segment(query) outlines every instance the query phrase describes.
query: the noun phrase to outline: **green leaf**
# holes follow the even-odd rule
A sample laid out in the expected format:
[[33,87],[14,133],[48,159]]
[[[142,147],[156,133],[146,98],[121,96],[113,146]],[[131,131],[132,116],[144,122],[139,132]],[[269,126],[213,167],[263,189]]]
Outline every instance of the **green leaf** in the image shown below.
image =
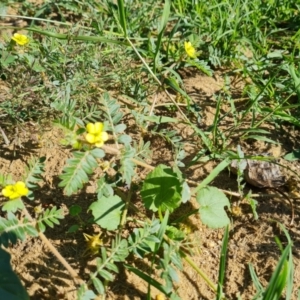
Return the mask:
[[57,209],[55,206],[50,209],[45,210],[42,214],[38,217],[37,224],[38,227],[41,232],[44,232],[46,228],[44,224],[45,222],[49,227],[53,228],[55,223],[56,224],[59,225],[59,223],[58,219],[62,219],[64,218],[64,214],[62,209]]
[[99,271],[99,275],[105,279],[105,280],[109,281],[113,281],[114,277],[111,273],[106,270],[103,269]]
[[75,224],[76,225],[72,225],[68,230],[67,233],[73,233],[78,231],[80,227],[79,225]]
[[149,121],[157,124],[168,123],[173,123],[171,122],[177,123],[178,121],[178,119],[164,116],[157,116],[151,115],[153,116],[143,116],[143,118],[145,121]]
[[107,198],[103,196],[95,202],[90,205],[89,210],[91,210],[94,217],[96,223],[102,227],[108,230],[114,230],[118,228],[120,221],[121,213],[124,206],[124,203],[120,197],[116,196],[112,196]]
[[79,205],[72,205],[69,210],[70,215],[72,216],[76,216],[80,214],[82,210],[81,206]]
[[213,180],[214,180],[216,176],[230,164],[230,160],[229,159],[225,159],[215,167],[205,179],[194,189],[193,193],[195,193],[199,191],[201,189],[207,185]]
[[0,299],[11,300],[29,300],[29,297],[25,289],[22,285],[21,282],[15,273],[14,273],[10,264],[10,256],[7,252],[0,248]]
[[21,210],[25,207],[24,206],[23,201],[21,199],[18,199],[14,200],[10,200],[4,203],[3,207],[2,208],[3,211],[12,212],[16,212],[18,209]]
[[[105,152],[101,149],[97,148],[94,149],[90,151],[92,152],[90,152],[93,157],[96,158],[103,158],[105,156]],[[91,162],[91,166],[93,163],[94,162]]]
[[[26,185],[29,189],[33,189],[38,187],[37,183],[42,180],[43,180],[41,176],[44,171],[46,157],[36,158],[33,157],[28,163],[28,167],[26,167],[26,173],[25,177],[26,177],[24,181]],[[34,199],[29,199],[32,200]]]
[[192,60],[190,59],[187,64],[195,67],[199,70],[201,71],[208,76],[210,76],[210,78],[213,74],[213,72],[212,70],[206,62],[202,60]]
[[125,265],[127,264],[123,265],[130,271],[137,275],[138,276],[146,282],[154,287],[163,293],[167,296],[169,296],[169,291],[160,283],[148,275],[140,271],[140,270],[129,265]]
[[10,64],[14,62],[16,58],[17,57],[10,54],[9,53],[9,52],[3,50],[1,55],[0,56],[0,65],[4,68],[8,67],[9,65]]
[[285,159],[289,161],[295,161],[300,159],[300,150],[298,149],[293,151],[292,152],[285,155],[284,158]]
[[191,196],[191,191],[186,181],[184,181],[182,185],[182,203],[185,203],[190,200]]
[[125,134],[121,135],[118,137],[118,142],[123,144],[127,146],[128,145],[132,142],[132,138],[128,135]]
[[205,187],[198,192],[196,196],[196,200],[200,205],[199,211],[202,222],[206,225],[211,228],[220,228],[229,225],[230,221],[224,209],[224,206],[230,207],[230,203],[228,199],[225,194],[215,187]]
[[88,182],[89,178],[88,177],[98,165],[96,158],[100,158],[104,156],[104,151],[100,149],[92,149],[94,150],[83,152],[77,151],[73,152],[74,157],[67,160],[67,165],[64,167],[63,174],[59,176],[62,180],[59,184],[60,187],[64,187],[64,191],[68,196],[76,192],[83,187],[84,184]]
[[99,294],[102,295],[104,294],[105,290],[103,283],[96,277],[93,277],[91,278],[94,286]]
[[2,244],[6,247],[7,247],[9,242],[13,243],[14,244],[16,243],[17,239],[24,241],[26,237],[26,233],[29,235],[34,236],[38,236],[38,233],[34,226],[25,218],[23,221],[19,221],[17,217],[12,213],[8,211],[7,215],[7,219],[0,217],[0,245]]
[[279,143],[268,138],[263,136],[257,135],[247,135],[241,139],[252,139],[260,141],[262,141],[274,144],[279,144]]
[[181,201],[182,187],[177,175],[172,170],[172,169],[164,165],[159,165],[152,171],[148,174],[144,182],[141,192],[142,199],[146,207],[147,208],[155,212],[160,208],[163,211],[169,210],[171,212],[180,205]]
[[122,173],[123,179],[126,183],[128,185],[130,185],[132,180],[132,178],[135,174],[135,165],[132,159],[135,155],[136,153],[135,149],[128,145],[129,146],[125,146],[122,152],[121,165],[120,172]]
[[117,125],[116,125],[114,129],[115,129],[115,133],[119,133],[124,132],[127,127],[125,124],[119,124]]
[[96,297],[95,293],[91,290],[86,290],[86,285],[84,284],[82,285],[81,285],[79,289],[77,291],[77,300],[91,300],[96,298]]

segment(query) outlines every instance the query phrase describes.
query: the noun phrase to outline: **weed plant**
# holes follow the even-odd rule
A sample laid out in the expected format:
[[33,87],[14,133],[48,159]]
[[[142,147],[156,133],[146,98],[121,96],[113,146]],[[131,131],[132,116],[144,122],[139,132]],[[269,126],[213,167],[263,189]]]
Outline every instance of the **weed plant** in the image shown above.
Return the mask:
[[[47,227],[60,226],[59,220],[65,217],[62,209],[36,206],[34,212],[30,211],[23,198],[34,200],[45,168],[45,157],[32,158],[23,177],[16,180],[9,174],[0,173],[0,184],[4,199],[0,221],[0,244],[5,247],[29,236],[39,236],[57,257],[78,284],[77,299],[95,299],[97,295],[105,296],[121,265],[147,282],[149,286],[147,297],[151,299],[151,286],[170,299],[180,299],[175,288],[184,259],[195,270],[215,293],[217,299],[226,299],[224,292],[227,244],[229,237],[230,219],[227,214],[231,204],[225,193],[212,185],[212,181],[235,159],[243,160],[244,154],[236,145],[255,140],[278,144],[279,138],[265,129],[266,124],[274,132],[285,126],[299,128],[300,77],[299,66],[299,4],[297,0],[260,1],[237,0],[207,1],[198,0],[150,1],[62,1],[47,0],[40,4],[5,0],[0,6],[0,15],[6,23],[21,19],[28,21],[27,28],[21,28],[14,24],[1,26],[0,59],[0,78],[11,90],[0,102],[0,133],[6,146],[10,146],[20,130],[30,122],[38,124],[41,129],[52,121],[64,131],[63,146],[70,149],[70,155],[61,174],[58,188],[62,188],[65,195],[71,197],[84,189],[96,169],[101,169],[100,176],[94,178],[97,188],[94,201],[88,205],[93,221],[84,219],[81,205],[75,204],[69,207],[69,214],[79,221],[69,227],[69,233],[88,231],[93,223],[102,234],[84,234],[87,244],[86,254],[97,256],[97,268],[85,282],[59,254],[44,234]],[[199,215],[201,222],[211,228],[226,228],[222,247],[218,282],[213,282],[193,261],[193,252],[188,235],[181,225],[190,215]],[[202,126],[203,109],[186,91],[182,75],[187,70],[212,76],[222,69],[226,79],[223,88],[211,103],[215,108],[215,117],[210,127]],[[286,230],[282,227],[288,239],[285,249],[278,240],[282,255],[267,288],[261,285],[251,266],[250,271],[258,294],[252,299],[280,299],[285,290],[286,299],[292,299],[293,266],[292,257],[292,243]],[[0,247],[0,299],[30,299],[9,264],[7,253]],[[153,147],[147,136],[159,136],[169,145],[173,155],[173,164],[150,165]],[[216,167],[201,182],[196,183],[185,177],[192,164],[215,159]],[[196,153],[187,164],[184,150],[185,142],[177,128],[178,124],[190,129]],[[197,208],[179,217],[175,210],[192,198],[196,198]],[[149,273],[132,266],[129,256],[138,259],[148,258],[151,264]],[[233,83],[243,81],[242,94],[237,97],[232,90]],[[242,172],[238,172],[238,194],[243,198]],[[256,218],[256,203],[249,193],[248,198]],[[129,126],[128,115],[135,121],[135,131]],[[163,93],[166,101],[158,104],[158,96]],[[140,176],[142,168],[148,171],[143,181]],[[8,14],[8,7],[14,7],[15,15]],[[158,269],[159,281],[151,275]],[[127,235],[129,223],[135,226]],[[300,152],[293,148],[295,156]]]

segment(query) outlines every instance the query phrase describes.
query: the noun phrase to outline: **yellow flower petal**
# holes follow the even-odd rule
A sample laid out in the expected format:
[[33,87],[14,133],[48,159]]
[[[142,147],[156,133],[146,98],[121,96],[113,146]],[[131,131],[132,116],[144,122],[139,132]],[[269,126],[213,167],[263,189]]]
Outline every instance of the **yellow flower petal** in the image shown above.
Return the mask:
[[104,144],[104,142],[102,141],[98,141],[100,142],[95,143],[95,146],[99,148],[103,146]]
[[2,194],[6,197],[7,197],[11,200],[17,199],[21,197],[21,196],[25,196],[27,195],[29,191],[24,182],[19,181],[13,185],[9,185],[5,187],[2,191]]
[[86,134],[85,138],[88,143],[93,144],[96,142],[95,139],[95,135],[93,134],[87,133],[89,134]]
[[13,37],[11,39],[15,41],[18,44],[22,46],[23,46],[29,43],[29,39],[26,35],[18,34],[20,33],[15,33]]
[[196,51],[194,47],[192,46],[191,42],[184,42],[184,44],[185,50],[188,56],[192,58],[196,58]]
[[95,134],[96,133],[95,126],[93,123],[88,123],[86,126],[86,128],[87,132],[91,134]]
[[2,195],[6,197],[8,197],[14,192],[14,188],[13,185],[9,185],[7,186],[3,189],[2,190]]
[[17,192],[16,191],[12,193],[9,197],[10,200],[14,200],[19,198],[22,196]]
[[15,189],[17,193],[21,196],[25,196],[27,195],[29,191],[24,182],[18,181],[15,185]]
[[108,140],[109,137],[107,133],[103,131],[104,125],[104,124],[100,122],[95,122],[97,123],[88,123],[86,126],[87,133],[85,137],[86,141],[91,144],[95,144],[96,147],[100,147],[103,146],[104,142]]
[[96,133],[101,133],[103,130],[103,123],[99,122],[96,122],[95,125],[95,129]]
[[101,134],[101,138],[104,142],[108,140],[109,137],[108,136],[107,132],[101,132],[100,136]]
[[93,254],[97,254],[99,252],[100,248],[100,247],[103,243],[101,239],[100,238],[100,233],[96,235],[91,236],[85,233],[83,233],[85,239],[87,243],[87,247],[86,251],[91,252]]

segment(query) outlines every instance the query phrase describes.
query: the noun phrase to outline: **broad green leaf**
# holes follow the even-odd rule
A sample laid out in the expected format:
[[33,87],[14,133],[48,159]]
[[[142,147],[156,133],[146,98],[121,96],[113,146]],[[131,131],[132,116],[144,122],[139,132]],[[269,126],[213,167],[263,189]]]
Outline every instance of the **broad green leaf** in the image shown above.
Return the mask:
[[141,192],[142,199],[146,207],[147,208],[155,212],[160,208],[163,211],[168,210],[171,212],[180,205],[181,201],[182,187],[180,181],[177,176],[172,170],[172,169],[164,165],[159,165],[152,171],[148,174],[144,182]]
[[81,206],[77,205],[72,205],[69,210],[70,215],[72,216],[76,216],[80,214],[82,210]]
[[293,161],[298,160],[300,159],[300,150],[299,149],[292,151],[292,152],[285,155],[284,158],[285,159],[289,161]]
[[118,228],[123,207],[124,207],[124,203],[120,197],[116,196],[106,197],[102,196],[98,201],[94,202],[90,205],[89,210],[91,210],[94,217],[96,223],[102,227],[108,230],[114,230]]
[[14,273],[10,264],[10,256],[7,252],[0,248],[0,299],[11,300],[29,300],[29,297],[25,289],[22,285],[21,282],[15,273]]
[[224,209],[225,206],[230,207],[230,203],[228,199],[225,194],[215,187],[205,187],[198,192],[196,196],[196,200],[200,205],[199,211],[202,222],[206,225],[211,228],[220,228],[229,225],[230,221]]

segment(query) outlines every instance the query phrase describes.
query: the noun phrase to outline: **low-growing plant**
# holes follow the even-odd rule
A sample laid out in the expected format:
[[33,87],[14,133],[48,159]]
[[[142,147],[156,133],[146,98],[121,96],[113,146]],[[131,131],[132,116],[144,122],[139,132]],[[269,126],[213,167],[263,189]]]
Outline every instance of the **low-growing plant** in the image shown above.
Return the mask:
[[[45,167],[45,157],[31,158],[23,177],[14,181],[11,175],[0,174],[0,184],[5,201],[2,207],[5,217],[0,217],[0,245],[7,247],[28,235],[41,238],[69,272],[76,283],[80,285],[77,292],[78,299],[94,299],[98,295],[105,295],[110,285],[117,278],[121,265],[148,283],[147,299],[151,297],[151,286],[156,288],[169,299],[179,299],[175,286],[184,260],[198,273],[216,295],[217,299],[224,299],[225,264],[230,222],[227,212],[232,208],[225,192],[209,184],[235,159],[239,159],[238,178],[238,193],[232,194],[248,201],[257,219],[256,202],[250,194],[243,195],[243,153],[239,147],[236,155],[232,148],[237,142],[252,139],[271,143],[278,142],[267,137],[268,131],[260,127],[267,122],[278,125],[286,121],[299,127],[297,112],[299,105],[288,102],[296,93],[299,99],[299,75],[294,46],[293,55],[271,50],[276,39],[271,39],[277,24],[268,18],[277,15],[277,22],[284,22],[293,16],[296,5],[283,1],[286,9],[258,1],[214,1],[209,8],[206,1],[152,1],[142,6],[138,3],[126,6],[124,1],[118,0],[116,5],[106,0],[101,7],[96,1],[85,3],[70,1],[51,1],[44,2],[34,17],[28,17],[33,23],[26,30],[46,39],[41,43],[23,34],[15,33],[7,44],[0,44],[1,78],[14,77],[16,70],[24,73],[22,79],[39,74],[42,80],[36,85],[37,99],[44,102],[43,111],[19,95],[27,81],[14,85],[13,95],[18,101],[5,101],[0,103],[0,108],[16,125],[31,119],[40,120],[46,115],[56,116],[55,123],[65,132],[61,144],[71,151],[61,174],[59,186],[67,197],[74,197],[92,181],[97,187],[93,200],[88,206],[88,218],[79,203],[68,208],[74,224],[68,228],[69,233],[82,232],[87,245],[82,254],[96,256],[96,269],[89,272],[90,280],[83,280],[57,251],[44,234],[47,227],[59,226],[65,215],[62,209],[36,206],[31,212],[27,204],[34,199]],[[213,76],[213,68],[231,62],[237,66],[236,72],[251,80],[251,84],[245,84],[243,91],[248,101],[242,108],[238,106],[231,92],[231,79],[227,76],[221,91],[214,99],[215,116],[209,128],[201,128],[201,107],[185,91],[182,70],[188,68]],[[211,228],[226,227],[220,261],[219,281],[215,284],[193,261],[193,245],[184,229],[184,222],[192,215],[198,216],[205,225]],[[254,299],[279,299],[286,287],[287,300],[291,298],[292,280],[292,244],[289,240],[268,287],[264,289],[251,268],[251,274],[258,292]],[[0,276],[6,276],[17,288],[13,291],[6,281],[0,283],[0,298],[18,296],[22,299],[29,298],[7,263],[7,254],[0,249]],[[151,142],[143,138],[147,135],[161,138],[172,148],[173,164],[151,164]],[[196,162],[216,159],[219,163],[199,184],[185,177],[187,168]],[[184,142],[176,129],[170,129],[172,124],[184,125],[192,131],[198,151],[187,166],[185,160]],[[82,23],[75,26],[60,21],[40,19],[54,12],[64,20],[65,10],[72,12],[72,17],[82,19]],[[158,93],[163,93],[169,102],[163,105],[175,113],[170,116],[156,114]],[[140,133],[137,140],[128,129],[125,113],[131,115]],[[179,209],[194,197],[198,206],[182,215]],[[148,257],[149,272],[137,268],[133,262]],[[105,91],[113,88],[127,94],[127,98],[120,100]],[[51,27],[52,23],[67,26],[65,33]],[[33,4],[25,3],[22,7],[30,16]],[[32,26],[37,21],[47,21],[47,28]],[[151,4],[153,13],[149,23],[145,16]],[[227,116],[232,116],[232,124],[226,127],[223,123]],[[97,234],[86,234],[92,225],[99,230]],[[147,170],[144,180],[140,176],[140,169]],[[252,57],[242,54],[248,46]],[[0,127],[3,140],[8,133]],[[134,61],[134,68],[127,68]],[[224,104],[229,108],[223,111]],[[120,103],[126,104],[125,110]]]

